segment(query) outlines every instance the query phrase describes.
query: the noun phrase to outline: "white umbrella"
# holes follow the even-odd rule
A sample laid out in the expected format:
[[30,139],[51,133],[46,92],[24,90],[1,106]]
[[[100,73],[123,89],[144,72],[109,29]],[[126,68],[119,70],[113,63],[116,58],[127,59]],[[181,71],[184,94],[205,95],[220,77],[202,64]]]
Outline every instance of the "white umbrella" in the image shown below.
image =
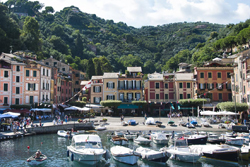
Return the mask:
[[63,109],[67,111],[72,111],[73,110],[74,111],[79,110],[79,107],[73,106]]
[[11,115],[16,116],[16,117],[20,115],[20,113],[11,112],[7,112],[2,115]]

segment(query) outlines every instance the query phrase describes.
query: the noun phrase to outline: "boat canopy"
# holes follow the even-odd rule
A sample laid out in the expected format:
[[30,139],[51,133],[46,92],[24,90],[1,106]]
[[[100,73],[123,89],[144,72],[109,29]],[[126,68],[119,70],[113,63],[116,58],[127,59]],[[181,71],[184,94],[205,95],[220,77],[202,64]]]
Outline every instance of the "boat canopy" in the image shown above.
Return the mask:
[[71,139],[75,141],[75,143],[88,142],[101,142],[101,140],[99,136],[97,135],[90,135],[85,134],[81,135],[77,135],[73,136],[73,139]]

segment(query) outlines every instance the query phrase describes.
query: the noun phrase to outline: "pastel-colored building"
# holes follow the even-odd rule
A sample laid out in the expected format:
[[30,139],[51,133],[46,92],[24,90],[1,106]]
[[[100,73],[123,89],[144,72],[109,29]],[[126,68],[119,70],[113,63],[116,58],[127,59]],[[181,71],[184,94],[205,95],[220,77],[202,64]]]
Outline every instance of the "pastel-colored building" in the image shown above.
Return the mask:
[[194,86],[195,80],[194,82],[194,77],[193,73],[176,73],[175,76],[175,80],[176,96],[176,101],[179,101],[181,99],[189,99],[194,97]]
[[[88,89],[91,91],[91,101],[89,102],[93,103],[100,104],[100,103],[103,99],[103,76],[92,76],[91,81],[92,81],[91,88],[92,89]],[[85,81],[88,82],[90,81]]]
[[222,61],[224,60],[219,59],[215,59],[212,61],[207,63],[202,67],[195,67],[194,70],[194,76],[196,80],[195,93],[195,98],[210,98],[212,103],[213,102],[232,101],[231,82],[231,75],[229,74],[233,73],[233,69],[235,69],[231,66],[228,66],[228,62],[226,63]]
[[69,79],[64,78],[66,77],[61,77],[61,89],[60,87],[61,91],[61,101],[59,102],[63,103],[70,99],[72,97],[71,93],[72,95],[72,81]]
[[41,89],[40,88],[40,73],[41,65],[39,64],[35,61],[26,61],[26,65],[27,64],[24,69],[24,82],[25,86],[24,93],[25,100],[24,104],[32,104],[40,102],[39,99]]
[[118,98],[118,77],[119,73],[104,73],[103,78],[103,100],[117,100]]
[[48,66],[42,63],[39,64],[41,65],[40,68],[41,68],[40,71],[40,98],[39,102],[41,102],[50,103],[51,101],[51,77],[52,79],[51,72],[51,67]]
[[127,67],[127,74],[117,75],[119,76],[118,79],[118,99],[122,101],[123,102],[130,103],[133,101],[137,101],[142,100],[143,96],[142,98],[142,71],[141,67]]
[[13,60],[13,58],[7,56],[10,54],[5,54],[4,52],[1,56],[0,61],[0,107],[8,107],[13,104],[23,104],[24,102],[23,92],[24,86],[24,82],[23,84],[24,78],[24,68],[25,64],[24,63]]

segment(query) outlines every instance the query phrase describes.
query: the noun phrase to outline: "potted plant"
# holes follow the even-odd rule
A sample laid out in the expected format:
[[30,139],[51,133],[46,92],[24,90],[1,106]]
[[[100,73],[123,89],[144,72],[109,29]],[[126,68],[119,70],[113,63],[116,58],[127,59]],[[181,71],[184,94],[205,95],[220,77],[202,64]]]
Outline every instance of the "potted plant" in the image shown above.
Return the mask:
[[229,121],[225,121],[225,124],[229,124],[231,122]]
[[103,118],[102,122],[103,120],[103,122],[107,122],[107,118]]
[[82,119],[78,119],[78,123],[81,123],[82,121]]

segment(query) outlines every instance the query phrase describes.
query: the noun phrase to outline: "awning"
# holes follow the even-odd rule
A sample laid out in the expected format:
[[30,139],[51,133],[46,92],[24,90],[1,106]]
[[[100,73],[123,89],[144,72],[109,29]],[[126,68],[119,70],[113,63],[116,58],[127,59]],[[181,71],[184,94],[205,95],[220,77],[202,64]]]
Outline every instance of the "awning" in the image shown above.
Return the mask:
[[195,110],[198,108],[194,107],[193,108],[191,107],[180,107],[180,111],[182,109],[189,109],[193,110],[191,109]]
[[51,109],[49,108],[34,108],[29,111],[31,111],[35,112],[36,111],[49,112],[51,112]]
[[118,106],[118,109],[138,109],[138,106],[137,105],[129,104],[120,104],[122,105]]

